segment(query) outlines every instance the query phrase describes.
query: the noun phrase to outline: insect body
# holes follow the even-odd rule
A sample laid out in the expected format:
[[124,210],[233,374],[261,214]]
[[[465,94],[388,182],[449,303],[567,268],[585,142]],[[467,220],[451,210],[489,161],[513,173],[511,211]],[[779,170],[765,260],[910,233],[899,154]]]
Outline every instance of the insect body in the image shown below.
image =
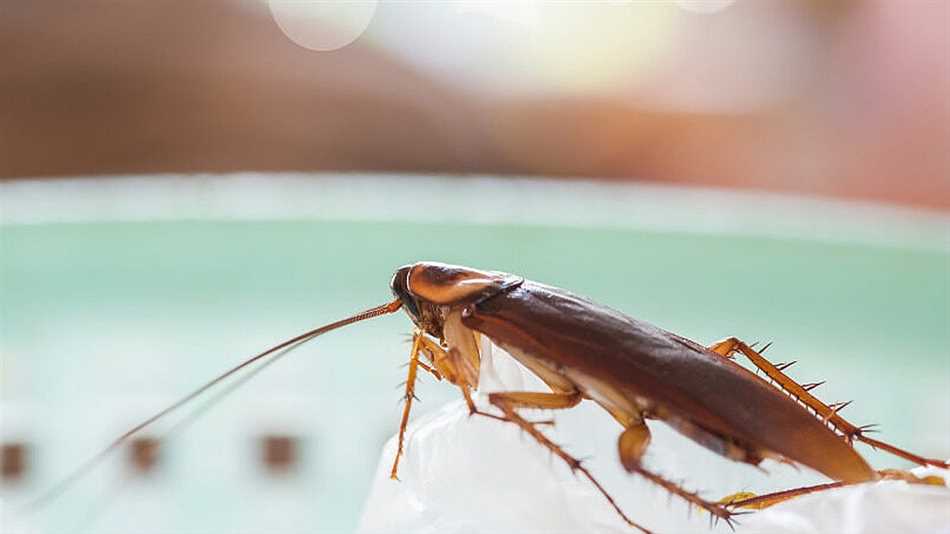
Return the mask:
[[[858,440],[922,465],[948,466],[945,462],[922,457],[865,435],[869,429],[851,424],[838,413],[844,405],[827,405],[809,393],[817,384],[798,384],[746,343],[733,337],[707,347],[565,291],[508,274],[422,261],[397,270],[390,285],[396,300],[297,336],[248,359],[119,437],[107,448],[40,500],[51,498],[138,431],[242,369],[266,357],[275,357],[326,332],[363,320],[404,310],[415,324],[396,456],[390,475],[396,480],[418,372],[427,372],[458,386],[472,414],[515,424],[589,480],[630,526],[649,532],[631,520],[583,464],[559,447],[537,428],[540,423],[523,419],[520,408],[568,409],[589,398],[603,408],[619,423],[618,454],[623,467],[731,524],[735,507],[759,508],[799,494],[837,485],[876,480],[882,477],[851,446]],[[757,465],[766,458],[809,466],[837,482],[757,497],[736,497],[728,501],[710,502],[647,469],[640,463],[650,441],[649,420],[660,420],[697,443],[731,460]],[[502,347],[550,388],[551,392],[494,392],[487,397],[498,413],[485,412],[476,406],[470,393],[478,388],[481,335]],[[736,354],[743,354],[778,387],[732,361]],[[914,480],[912,474],[888,472],[888,476]]]
[[[659,419],[701,445],[732,460],[756,465],[766,458],[806,465],[842,483],[870,481],[880,477],[851,446],[854,439],[864,441],[921,464],[947,466],[942,461],[923,458],[865,436],[866,429],[852,425],[836,413],[842,406],[826,406],[742,341],[731,337],[708,348],[568,292],[507,274],[425,262],[398,269],[391,288],[417,327],[411,356],[406,405],[392,477],[396,476],[415,375],[420,352],[432,362],[431,372],[460,387],[471,412],[515,423],[593,482],[629,524],[644,530],[629,519],[580,462],[569,455],[518,414],[518,408],[566,409],[590,398],[616,418],[622,429],[617,444],[622,465],[727,522],[734,513],[721,504],[708,502],[643,467],[640,461],[651,439],[646,420]],[[479,355],[477,338],[484,334],[547,384],[552,392],[505,392],[489,394],[490,403],[502,411],[502,417],[482,412],[473,404],[469,390],[477,388]],[[743,353],[781,387],[777,388],[731,360],[735,353]]]

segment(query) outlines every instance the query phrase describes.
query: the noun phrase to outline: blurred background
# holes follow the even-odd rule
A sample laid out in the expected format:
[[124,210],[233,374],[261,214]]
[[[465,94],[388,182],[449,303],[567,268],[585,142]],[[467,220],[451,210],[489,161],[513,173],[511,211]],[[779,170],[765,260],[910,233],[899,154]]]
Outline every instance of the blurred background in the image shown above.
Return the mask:
[[314,169],[535,174],[719,185],[863,198],[945,208],[950,204],[950,53],[950,6],[938,0],[869,1],[705,0],[570,2],[465,0],[448,2],[165,1],[153,2],[4,2],[0,19],[0,125],[0,177],[157,172]]
[[[353,532],[383,444],[397,429],[408,319],[393,316],[352,327],[300,349],[204,413],[200,404],[144,434],[47,507],[30,515],[18,509],[134,424],[244,357],[308,328],[386,301],[391,273],[401,264],[427,259],[508,271],[567,288],[707,344],[728,335],[775,342],[774,359],[799,361],[792,374],[804,381],[830,380],[820,391],[827,401],[856,400],[846,413],[858,424],[881,423],[885,437],[922,454],[950,458],[950,5],[936,0],[824,2],[777,0],[345,2],[171,1],[155,2],[1,2],[0,7],[0,485],[4,532],[326,532]],[[422,385],[420,415],[456,396],[446,385]],[[868,452],[878,467],[907,467],[901,461]],[[702,471],[681,474],[703,487]]]

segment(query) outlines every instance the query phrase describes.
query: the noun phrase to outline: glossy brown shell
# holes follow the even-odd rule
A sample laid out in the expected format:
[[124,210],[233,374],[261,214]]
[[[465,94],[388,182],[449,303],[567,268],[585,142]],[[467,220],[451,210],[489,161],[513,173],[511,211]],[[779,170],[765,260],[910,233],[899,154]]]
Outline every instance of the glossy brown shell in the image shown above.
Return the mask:
[[463,319],[465,325],[486,335],[501,347],[512,347],[541,359],[558,369],[574,369],[604,381],[628,395],[646,398],[673,414],[718,435],[728,437],[756,448],[775,452],[819,471],[835,480],[852,481],[871,480],[876,476],[867,463],[842,439],[815,417],[774,387],[739,365],[707,350],[701,345],[563,290],[528,281],[470,306]]
[[410,267],[407,274],[407,286],[411,294],[422,301],[438,305],[459,305],[483,299],[520,283],[524,279],[505,273],[482,271],[465,267],[433,262],[419,262]]

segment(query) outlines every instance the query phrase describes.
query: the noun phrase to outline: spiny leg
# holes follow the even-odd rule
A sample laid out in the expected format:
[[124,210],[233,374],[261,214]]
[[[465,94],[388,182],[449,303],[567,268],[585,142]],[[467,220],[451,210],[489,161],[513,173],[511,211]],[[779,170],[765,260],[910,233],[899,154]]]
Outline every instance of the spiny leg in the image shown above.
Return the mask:
[[534,438],[540,444],[565,461],[573,472],[581,472],[597,489],[607,500],[626,523],[646,534],[650,534],[649,530],[631,520],[622,510],[611,496],[580,461],[569,454],[516,412],[516,407],[551,409],[564,409],[572,407],[579,403],[582,397],[579,392],[567,393],[507,392],[503,393],[490,393],[489,402],[501,410],[505,415],[506,420],[515,424]]
[[708,347],[709,350],[731,360],[733,353],[740,352],[784,390],[791,394],[796,400],[809,408],[826,423],[830,424],[836,429],[850,442],[855,439],[920,465],[930,465],[942,468],[950,468],[950,463],[936,459],[926,458],[881,441],[865,436],[869,426],[860,427],[852,424],[837,413],[850,403],[827,405],[809,392],[809,391],[821,383],[804,385],[798,383],[783,372],[786,365],[781,368],[772,363],[749,345],[735,337],[730,337]]
[[750,492],[741,492],[726,496],[718,502],[729,508],[743,508],[753,510],[760,510],[801,495],[837,488],[857,483],[848,483],[840,482],[835,482],[786,490],[760,495]]
[[[756,509],[763,509],[795,497],[842,487],[859,484],[864,482],[840,482],[835,482],[790,489],[766,494],[758,495],[751,493],[740,493],[725,497],[719,502],[729,507]],[[945,480],[941,477],[933,475],[923,477],[919,477],[907,471],[888,469],[877,471],[880,478],[886,480],[901,480],[915,484],[945,486]]]
[[418,356],[422,346],[423,335],[418,331],[413,334],[413,341],[408,368],[407,378],[405,383],[404,406],[399,429],[397,444],[397,450],[391,470],[390,478],[393,480],[398,480],[398,465],[404,449],[404,439],[413,400],[416,399],[414,391],[417,377],[417,369],[420,364]]
[[734,513],[729,511],[720,503],[709,502],[699,497],[697,493],[686,490],[676,483],[668,480],[659,475],[644,468],[641,463],[641,459],[646,450],[651,438],[650,430],[642,419],[628,425],[618,440],[618,449],[622,465],[628,472],[635,473],[662,487],[672,495],[676,495],[687,501],[691,505],[695,505],[709,512],[713,517],[724,520],[732,527],[732,517]]
[[746,343],[733,336],[709,346],[709,350],[730,360],[735,353],[741,353],[746,356],[755,367],[762,371],[782,389],[794,395],[797,400],[812,410],[825,421],[831,423],[847,436],[860,432],[859,428],[845,420],[837,414],[837,410],[825,404],[809,392],[811,387],[807,388],[793,380],[780,369]]
[[[399,429],[397,444],[397,450],[391,470],[390,478],[398,481],[398,465],[404,450],[404,442],[405,434],[413,401],[418,399],[415,394],[415,385],[419,368],[431,374],[438,380],[442,380],[442,376],[439,371],[420,361],[419,354],[431,349],[433,345],[438,349],[438,344],[427,338],[420,330],[413,331],[411,350],[407,376],[405,383],[404,406]],[[428,355],[431,362],[435,360],[430,351]]]

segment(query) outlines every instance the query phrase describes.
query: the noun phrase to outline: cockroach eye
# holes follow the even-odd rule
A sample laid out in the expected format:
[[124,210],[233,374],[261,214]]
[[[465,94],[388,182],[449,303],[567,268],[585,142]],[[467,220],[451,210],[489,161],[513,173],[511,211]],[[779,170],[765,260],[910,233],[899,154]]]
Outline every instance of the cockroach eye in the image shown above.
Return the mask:
[[397,270],[392,279],[390,285],[393,295],[401,301],[405,309],[413,319],[419,318],[419,312],[416,300],[410,293],[408,289],[408,278],[411,266],[406,266]]

